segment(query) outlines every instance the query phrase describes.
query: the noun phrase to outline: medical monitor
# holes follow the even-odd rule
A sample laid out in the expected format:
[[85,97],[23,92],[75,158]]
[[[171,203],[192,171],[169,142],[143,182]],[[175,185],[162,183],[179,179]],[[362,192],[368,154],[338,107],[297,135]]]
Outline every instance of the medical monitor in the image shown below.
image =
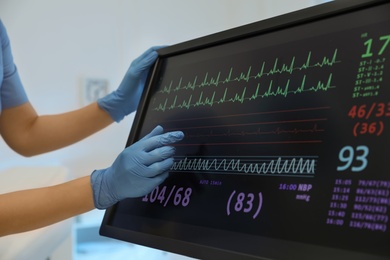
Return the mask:
[[178,44],[160,50],[158,59],[151,73],[127,141],[128,146],[140,139],[159,124],[167,131],[180,130],[186,134],[184,140],[176,144],[176,155],[167,180],[144,197],[121,201],[106,211],[100,232],[105,236],[201,259],[390,259],[390,232],[389,228],[390,204],[390,2],[378,0],[338,0]]

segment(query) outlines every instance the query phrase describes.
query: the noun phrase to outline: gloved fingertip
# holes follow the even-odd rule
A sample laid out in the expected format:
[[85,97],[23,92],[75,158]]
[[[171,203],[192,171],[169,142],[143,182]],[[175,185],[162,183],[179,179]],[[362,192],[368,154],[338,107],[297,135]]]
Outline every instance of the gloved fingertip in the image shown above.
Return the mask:
[[154,129],[142,138],[141,140],[146,140],[154,136],[162,134],[164,130],[162,126],[158,125],[154,128]]
[[176,148],[171,146],[165,146],[161,148],[160,152],[160,156],[162,159],[166,159],[171,157],[174,156],[175,152],[176,152]]
[[161,144],[164,145],[174,143],[180,141],[184,138],[184,133],[180,131],[175,131],[173,132],[169,132],[161,136],[160,141]]
[[150,48],[154,50],[155,50],[155,51],[160,49],[163,48],[170,46],[168,45],[162,45],[158,46],[154,46]]
[[179,141],[183,139],[184,137],[184,133],[181,131],[176,131],[174,132],[170,132],[170,133],[169,137],[176,140],[177,141]]
[[154,131],[163,132],[164,131],[163,127],[161,125],[157,125],[152,131],[153,133]]
[[160,125],[158,125],[147,135],[148,137],[149,138],[153,136],[163,134],[164,130],[162,126]]

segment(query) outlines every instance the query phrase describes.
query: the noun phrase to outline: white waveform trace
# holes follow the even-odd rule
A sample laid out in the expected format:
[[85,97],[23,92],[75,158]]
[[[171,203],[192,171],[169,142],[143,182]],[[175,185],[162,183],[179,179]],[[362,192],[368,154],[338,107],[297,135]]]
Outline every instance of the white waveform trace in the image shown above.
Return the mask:
[[231,158],[197,158],[185,157],[182,159],[175,161],[170,171],[191,172],[205,172],[239,174],[248,174],[271,175],[309,175],[313,176],[315,174],[315,170],[317,159],[315,158],[307,158],[303,157],[289,158],[276,157],[273,159],[262,160],[260,161],[246,160]]

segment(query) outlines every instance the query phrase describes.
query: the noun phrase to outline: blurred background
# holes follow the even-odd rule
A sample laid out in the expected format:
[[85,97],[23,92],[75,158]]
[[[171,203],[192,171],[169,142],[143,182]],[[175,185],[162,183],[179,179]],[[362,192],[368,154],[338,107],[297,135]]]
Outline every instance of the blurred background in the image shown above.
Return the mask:
[[[14,58],[30,101],[39,114],[53,114],[73,110],[92,102],[94,98],[116,89],[132,60],[152,45],[171,45],[196,38],[326,2],[327,0],[199,0],[195,1],[175,0],[61,0],[0,0],[0,15],[10,38]],[[72,178],[88,175],[95,169],[108,167],[124,147],[131,127],[134,114],[119,123],[115,123],[104,130],[78,143],[58,151],[30,158],[24,158],[11,151],[1,138],[0,143],[0,170],[5,170],[15,167],[26,167],[59,166],[64,167]],[[99,240],[97,230],[104,212],[97,210],[75,218],[70,238],[73,259],[99,259],[97,255],[104,257],[108,249],[112,260],[114,252],[121,251],[118,244],[109,244],[111,240]],[[161,254],[170,259],[184,259],[184,257],[124,243],[133,251],[126,253],[129,258],[136,259],[137,255],[144,259],[164,259]],[[94,248],[92,242],[105,242]],[[7,182],[6,175],[0,182]],[[34,177],[26,174],[26,180]]]

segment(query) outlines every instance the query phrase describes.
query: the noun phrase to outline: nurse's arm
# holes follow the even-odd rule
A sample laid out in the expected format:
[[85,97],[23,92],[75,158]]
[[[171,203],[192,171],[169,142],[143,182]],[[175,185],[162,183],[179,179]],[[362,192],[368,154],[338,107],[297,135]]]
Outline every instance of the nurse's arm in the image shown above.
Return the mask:
[[93,198],[89,175],[63,184],[48,187],[14,192],[0,195],[0,236],[23,232],[43,227],[94,209]]
[[39,116],[31,104],[27,103],[16,107],[3,110],[0,115],[0,133],[7,144],[16,152],[24,156],[31,156],[48,152],[70,145],[83,139],[104,128],[114,122],[107,112],[101,109],[96,102],[82,108],[69,112],[60,114]]

